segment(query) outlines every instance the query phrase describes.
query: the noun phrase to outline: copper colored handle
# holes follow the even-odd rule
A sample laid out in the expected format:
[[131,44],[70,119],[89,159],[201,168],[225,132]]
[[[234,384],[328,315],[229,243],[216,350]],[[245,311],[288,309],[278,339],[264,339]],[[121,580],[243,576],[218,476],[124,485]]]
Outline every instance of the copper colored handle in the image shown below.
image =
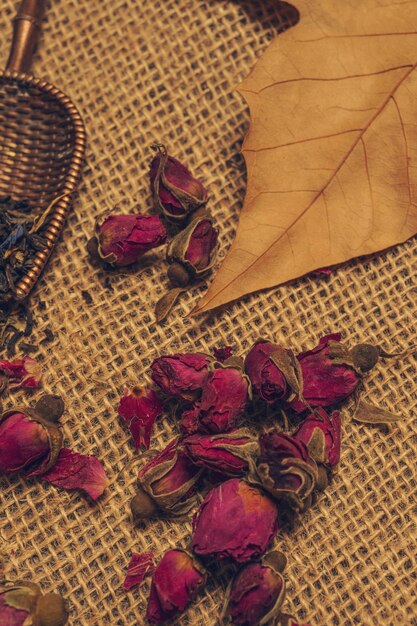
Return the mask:
[[35,49],[41,24],[45,9],[46,0],[22,0],[21,4],[13,24],[13,39],[8,61],[5,69],[28,73],[30,67],[33,53]]

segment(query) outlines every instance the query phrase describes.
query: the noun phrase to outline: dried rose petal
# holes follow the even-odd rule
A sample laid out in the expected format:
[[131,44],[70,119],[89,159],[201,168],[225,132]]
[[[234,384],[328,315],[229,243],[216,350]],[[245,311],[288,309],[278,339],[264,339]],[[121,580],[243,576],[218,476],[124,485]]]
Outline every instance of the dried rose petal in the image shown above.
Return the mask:
[[151,389],[146,389],[136,386],[131,389],[125,389],[124,394],[119,403],[118,412],[125,420],[129,422],[130,428],[135,444],[136,448],[143,446],[148,450],[150,443],[150,435],[155,419],[161,415],[163,411],[163,406],[155,392]]
[[183,440],[183,444],[186,454],[194,464],[216,472],[225,476],[241,476],[248,472],[254,457],[258,453],[259,449],[258,444],[249,431],[245,429],[238,429],[225,434],[209,435],[196,434],[188,437]]
[[245,370],[250,379],[253,388],[260,398],[269,403],[287,398],[291,390],[288,385],[284,374],[273,361],[271,357],[278,348],[275,344],[266,341],[262,341],[255,344],[248,353],[245,360]]
[[231,479],[210,490],[194,517],[193,524],[192,549],[197,555],[219,559],[232,559],[239,563],[243,563],[261,556],[266,550],[270,542],[277,532],[278,526],[277,520],[278,508],[271,498],[266,495],[259,489],[239,479]]
[[338,404],[353,394],[361,380],[361,376],[352,366],[345,363],[339,363],[331,357],[334,344],[340,344],[341,334],[331,334],[320,339],[318,346],[311,350],[302,353],[297,356],[301,368],[303,383],[303,397],[304,401],[296,399],[288,405],[299,414],[310,407],[324,407]]
[[297,511],[302,511],[308,505],[310,497],[317,483],[318,477],[316,463],[310,458],[306,446],[294,437],[281,432],[269,432],[260,437],[261,452],[257,460],[256,469],[258,475],[264,488],[268,490],[274,497],[285,500]]
[[163,392],[169,396],[191,401],[195,399],[201,391],[202,386],[207,374],[207,368],[211,361],[207,355],[198,353],[182,354],[176,354],[160,357],[154,360],[151,366],[152,374],[152,379],[160,388]]
[[186,435],[191,435],[198,432],[200,428],[199,416],[200,414],[200,402],[195,402],[191,407],[183,411],[181,415],[181,419],[179,425],[181,432]]
[[253,562],[243,567],[234,578],[229,591],[228,598],[227,612],[234,626],[255,626],[266,623],[278,616],[285,597],[285,582],[282,574],[271,565],[266,562]]
[[225,345],[218,348],[214,348],[213,351],[214,356],[215,360],[221,363],[222,363],[232,356],[233,352],[233,348],[230,346],[225,346]]
[[311,458],[318,462],[333,468],[337,465],[340,459],[341,441],[341,419],[339,411],[332,412],[330,416],[322,409],[317,409],[315,414],[310,414],[301,424],[294,434],[294,437],[305,444]]
[[166,231],[159,217],[139,214],[133,215],[128,214],[116,215],[110,214],[96,223],[96,237],[98,253],[101,259],[116,267],[122,267],[135,263],[148,251],[165,243],[166,239]]
[[133,551],[128,567],[127,573],[123,584],[124,590],[130,590],[133,586],[141,584],[148,573],[153,573],[154,569],[153,557],[154,557],[153,553],[146,553],[140,554]]
[[50,470],[41,476],[41,479],[46,481],[54,485],[68,490],[81,489],[89,495],[94,500],[101,496],[109,483],[102,465],[96,457],[80,454],[66,448],[62,448],[55,464]]
[[0,360],[0,371],[5,373],[12,382],[10,385],[11,388],[37,388],[40,386],[42,378],[42,370],[40,364],[34,359],[30,357],[26,357],[22,359],[16,359],[11,361],[7,360]]
[[240,369],[234,367],[222,366],[210,372],[205,380],[200,402],[200,413],[199,418],[202,432],[223,433],[231,429],[235,426],[237,417],[243,412],[249,399],[249,382],[247,378]]
[[132,513],[135,520],[147,518],[163,513],[170,516],[181,516],[189,513],[195,503],[196,484],[203,470],[192,464],[186,455],[178,439],[174,439],[166,447],[143,466],[139,472],[138,479],[139,490],[131,502]]
[[207,191],[200,181],[194,178],[189,170],[178,160],[168,155],[165,147],[161,145],[154,145],[158,152],[151,163],[150,172],[151,189],[153,197],[154,209],[161,212],[168,220],[175,222],[180,222],[196,209],[206,204],[208,197]]
[[146,614],[146,618],[150,624],[160,624],[173,619],[186,609],[189,604],[204,586],[206,582],[206,574],[204,569],[196,559],[183,550],[173,549],[166,552],[156,568],[153,578]]

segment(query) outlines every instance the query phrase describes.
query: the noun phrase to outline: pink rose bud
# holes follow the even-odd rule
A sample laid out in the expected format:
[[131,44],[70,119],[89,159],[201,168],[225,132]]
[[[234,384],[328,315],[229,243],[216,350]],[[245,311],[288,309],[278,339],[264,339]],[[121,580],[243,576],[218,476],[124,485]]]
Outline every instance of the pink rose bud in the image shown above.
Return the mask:
[[128,591],[133,587],[141,584],[147,575],[154,572],[153,553],[148,553],[140,554],[133,551],[128,567],[127,573],[123,584],[123,588]]
[[194,464],[225,476],[241,476],[247,473],[252,465],[254,457],[259,451],[258,443],[247,429],[243,429],[234,430],[226,434],[208,435],[196,434],[188,437],[183,440],[184,449],[187,455]]
[[262,341],[255,344],[248,353],[245,360],[245,370],[251,381],[253,388],[260,398],[268,403],[272,403],[276,401],[286,399],[291,391],[287,383],[285,376],[273,359],[274,352],[278,351],[278,346],[272,343],[266,341]]
[[221,433],[229,431],[235,426],[238,417],[244,410],[249,399],[250,387],[249,380],[240,368],[230,366],[225,364],[220,366],[209,373],[204,383],[200,403],[200,412],[199,419],[202,432]]
[[301,424],[293,435],[297,440],[305,444],[308,450],[310,457],[317,462],[333,468],[339,463],[341,447],[341,419],[339,411],[332,412],[330,416],[322,409],[317,409],[315,414],[310,414]]
[[167,259],[170,264],[168,271],[168,275],[171,281],[175,286],[183,287],[206,274],[212,267],[215,261],[218,248],[217,242],[218,236],[218,232],[213,225],[213,220],[209,217],[195,218],[186,228],[178,233],[170,242],[167,249]]
[[[297,356],[301,369],[303,384],[302,394],[304,398],[295,400],[288,405],[299,414],[310,407],[324,407],[339,404],[355,392],[362,378],[362,371],[366,371],[357,365],[363,362],[355,357],[357,356],[365,344],[361,344],[350,351],[341,343],[339,333],[323,337],[314,349],[302,353]],[[376,358],[370,364],[369,369],[375,364],[378,356],[369,345],[371,358]]]
[[30,409],[25,409],[25,413],[12,410],[6,412],[0,418],[0,473],[7,474],[17,472],[30,474],[36,471],[40,473],[45,472],[55,463],[62,445],[62,435],[59,427],[37,416]]
[[179,549],[171,549],[165,553],[155,570],[151,586],[146,615],[148,623],[157,625],[173,620],[190,604],[205,585],[207,576],[204,568],[195,558],[183,550]]
[[11,361],[5,360],[0,360],[0,371],[4,373],[9,379],[11,388],[37,388],[40,386],[42,377],[42,370],[40,364],[34,359],[30,357],[26,357],[22,359],[16,359]]
[[67,623],[68,618],[68,614],[65,601],[59,594],[53,593],[49,593],[42,595],[40,588],[35,583],[19,581],[15,582],[0,580],[0,622],[1,626],[63,626]]
[[142,467],[138,476],[138,492],[131,502],[132,513],[135,521],[156,516],[162,514],[173,517],[187,515],[195,505],[196,484],[200,477],[202,469],[192,464],[186,455],[179,440],[174,438],[165,448]]
[[98,256],[102,260],[116,267],[122,267],[135,263],[148,251],[165,243],[167,234],[165,229],[159,217],[139,214],[133,215],[128,214],[120,215],[108,215],[97,221],[95,237],[88,244],[91,256]]
[[259,557],[265,552],[270,542],[278,530],[277,518],[278,514],[278,507],[271,498],[258,488],[234,477],[212,489],[205,498],[194,517],[193,522],[192,548],[195,553],[200,556],[218,559],[231,559],[239,563],[243,563]]
[[272,560],[268,562],[268,554],[262,561],[247,564],[239,571],[233,580],[228,593],[227,613],[234,626],[255,626],[268,623],[279,615],[281,607],[285,598],[285,582],[280,569]]
[[164,145],[156,144],[157,153],[151,163],[150,172],[151,191],[153,196],[153,202],[155,211],[161,212],[167,219],[173,222],[181,222],[195,210],[205,205],[208,199],[207,191],[200,181],[194,178],[188,168],[174,158],[168,155]]
[[151,389],[144,389],[138,386],[129,389],[125,389],[124,394],[119,403],[118,412],[129,424],[130,430],[133,437],[136,449],[142,446],[148,449],[150,444],[150,436],[155,419],[161,415],[163,411],[163,406],[156,393]]
[[318,478],[317,467],[315,461],[311,459],[306,446],[295,438],[282,432],[269,432],[260,437],[261,454],[258,458],[256,470],[263,487],[276,498],[286,500],[295,511],[303,511],[309,504],[311,495],[316,485]]
[[207,355],[198,353],[182,354],[176,354],[163,356],[154,360],[151,366],[152,374],[152,379],[166,395],[184,400],[191,401],[198,397],[201,393],[202,386],[207,374],[207,370],[211,360]]

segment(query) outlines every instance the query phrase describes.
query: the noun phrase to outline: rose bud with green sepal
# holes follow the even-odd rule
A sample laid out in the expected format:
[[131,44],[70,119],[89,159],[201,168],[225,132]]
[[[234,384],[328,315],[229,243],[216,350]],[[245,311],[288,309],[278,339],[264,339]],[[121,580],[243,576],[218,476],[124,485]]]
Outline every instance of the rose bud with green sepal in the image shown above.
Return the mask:
[[198,556],[217,559],[230,559],[239,563],[244,563],[263,555],[278,529],[278,506],[272,499],[259,488],[237,478],[233,478],[210,490],[195,515],[193,521],[192,550]]
[[207,576],[205,570],[195,557],[180,549],[171,549],[166,552],[157,566],[153,576],[146,614],[148,623],[158,625],[174,619],[187,608],[206,584]]
[[88,250],[91,257],[105,262],[115,267],[122,267],[130,265],[138,261],[148,251],[165,243],[167,235],[165,228],[158,216],[148,216],[139,213],[135,215],[127,214],[107,214],[96,222],[95,235],[88,243]]
[[163,356],[155,359],[151,366],[152,373],[151,375],[152,379],[167,396],[181,399],[182,400],[191,401],[199,397],[205,379],[207,375],[208,367],[211,362],[211,358],[204,354],[198,353],[178,354]]
[[258,443],[247,429],[241,429],[231,430],[229,433],[212,435],[195,434],[188,437],[183,440],[184,449],[187,455],[194,464],[222,475],[232,477],[242,476],[248,473],[253,464],[255,456],[259,453]]
[[9,582],[11,581],[0,580],[0,624],[3,626],[63,626],[67,623],[68,617],[65,601],[59,594],[53,593],[42,594],[39,586],[33,583],[23,581]]
[[282,432],[271,432],[260,436],[260,454],[256,463],[256,472],[263,487],[275,498],[285,500],[297,513],[302,511],[309,506],[312,493],[317,484],[318,478],[318,472],[316,462],[310,458],[306,445],[295,438]]
[[286,562],[285,556],[280,553],[273,552],[266,555],[258,562],[248,563],[237,573],[228,589],[228,593],[226,613],[234,626],[262,626],[274,618],[278,617],[285,597],[285,581],[282,575]]
[[138,473],[138,492],[131,501],[131,510],[135,521],[151,518],[163,514],[172,517],[187,515],[196,504],[196,485],[203,470],[192,463],[187,456],[179,439],[173,439],[164,449],[145,464]]
[[166,148],[160,144],[154,144],[157,153],[150,165],[150,180],[153,199],[154,209],[162,214],[171,222],[180,223],[190,216],[195,210],[206,205],[208,198],[208,194],[203,184],[192,175],[188,168],[176,159],[168,155]]

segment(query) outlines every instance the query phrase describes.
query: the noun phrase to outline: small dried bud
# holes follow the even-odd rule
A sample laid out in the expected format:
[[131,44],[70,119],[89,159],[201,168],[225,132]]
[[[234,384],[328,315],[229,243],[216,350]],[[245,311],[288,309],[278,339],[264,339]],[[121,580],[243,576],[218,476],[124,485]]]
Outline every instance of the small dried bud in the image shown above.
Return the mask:
[[380,349],[376,346],[369,344],[358,344],[351,349],[350,354],[354,366],[364,372],[370,371],[377,363],[379,359],[380,353]]
[[136,448],[143,446],[148,450],[150,443],[150,436],[155,419],[161,415],[163,411],[163,406],[154,390],[136,386],[130,389],[125,389],[124,394],[119,403],[118,412],[128,423]]
[[194,178],[189,170],[176,159],[168,155],[166,149],[163,145],[155,144],[157,153],[151,163],[150,172],[151,189],[155,211],[161,212],[170,222],[181,222],[197,209],[207,203],[208,196],[207,191],[200,181]]
[[36,608],[34,626],[62,626],[67,623],[68,617],[65,601],[59,594],[53,593],[50,593],[40,596]]
[[199,562],[185,551],[178,549],[171,549],[166,552],[157,566],[154,572],[146,614],[146,618],[150,624],[158,625],[174,619],[183,612],[204,586],[207,578],[205,570]]
[[0,360],[0,372],[2,372],[8,377],[10,388],[37,388],[41,385],[42,375],[42,370],[40,364],[34,359],[30,357],[26,357],[22,359],[16,359],[11,361],[7,360]]
[[163,392],[169,396],[178,398],[184,400],[192,401],[200,395],[203,383],[207,375],[208,367],[211,361],[210,357],[204,354],[196,353],[188,354],[176,354],[160,357],[154,360],[151,366],[152,374],[152,379],[160,388]]
[[262,555],[277,532],[278,526],[277,521],[278,509],[276,503],[258,488],[238,479],[234,478],[227,481],[212,489],[208,494],[194,516],[193,523],[192,549],[197,555],[219,559],[231,559],[239,563],[245,563]]
[[30,409],[13,409],[4,413],[0,418],[0,473],[6,473],[23,472],[28,475],[35,475],[44,473],[54,465],[62,445],[62,435],[59,427],[39,417]]
[[269,403],[272,403],[278,400],[286,399],[291,391],[288,385],[284,374],[270,357],[279,349],[276,345],[266,341],[260,341],[254,345],[247,355],[245,361],[245,370],[251,381],[253,388],[260,398]]
[[148,251],[165,243],[166,239],[166,231],[159,217],[139,214],[133,215],[116,215],[108,214],[103,218],[97,221],[95,234],[98,244],[97,248],[100,258],[104,261],[116,267],[123,267],[135,263]]
[[22,626],[31,624],[33,626],[63,626],[67,623],[68,615],[64,600],[59,594],[49,593],[42,596],[39,586],[29,582],[12,582],[0,580],[0,624],[3,626]]
[[304,510],[317,483],[318,477],[316,462],[310,458],[305,444],[292,437],[281,432],[271,432],[260,436],[261,453],[257,461],[256,470],[263,487],[276,498],[286,500],[294,510],[299,512]]
[[315,414],[309,415],[300,425],[294,435],[297,440],[305,444],[308,450],[309,456],[317,462],[333,468],[337,465],[340,459],[341,441],[341,420],[339,411],[334,411],[330,416],[322,409],[318,409]]
[[[325,407],[339,404],[354,393],[361,380],[360,374],[355,370],[353,363],[349,364],[348,352],[344,345],[340,343],[340,335],[336,334],[323,337],[314,349],[302,353],[297,356],[301,369],[303,384],[302,399],[296,399],[288,404],[295,411],[300,413],[311,407]],[[347,358],[341,357],[343,353]]]
[[279,615],[281,607],[285,598],[285,581],[280,571],[275,569],[268,561],[262,561],[247,564],[237,573],[228,591],[227,612],[234,626],[261,626]]
[[203,470],[192,464],[184,452],[179,440],[172,440],[164,449],[144,465],[140,471],[138,477],[139,490],[131,504],[132,511],[135,521],[155,516],[159,513],[164,513],[169,516],[180,516],[185,515],[193,508],[195,501],[196,484]]
[[228,366],[226,361],[224,364],[220,365],[215,369],[209,372],[204,382],[200,403],[200,410],[198,418],[200,424],[199,431],[213,433],[224,433],[234,428],[237,418],[244,410],[249,399],[250,393],[250,385],[249,380],[240,368]]
[[186,228],[178,233],[170,242],[167,249],[167,259],[169,263],[175,263],[180,264],[188,273],[190,280],[201,277],[211,269],[215,261],[218,247],[217,243],[218,233],[214,226],[211,218],[206,217],[193,220]]
[[257,441],[253,438],[248,430],[244,429],[237,429],[226,434],[208,435],[197,434],[190,436],[183,440],[184,449],[187,455],[194,464],[223,475],[232,477],[237,476],[242,476],[248,472],[252,464],[253,460],[259,449]]

